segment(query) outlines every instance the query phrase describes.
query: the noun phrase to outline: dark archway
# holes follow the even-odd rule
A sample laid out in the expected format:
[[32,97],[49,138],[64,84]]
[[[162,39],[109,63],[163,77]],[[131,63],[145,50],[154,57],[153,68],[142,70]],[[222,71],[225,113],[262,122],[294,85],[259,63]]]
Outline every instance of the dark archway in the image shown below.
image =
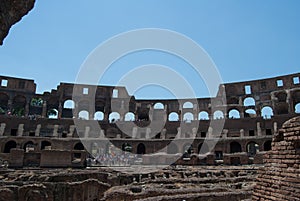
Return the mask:
[[34,143],[31,141],[26,142],[23,147],[23,148],[25,152],[34,151]]
[[251,141],[253,142],[249,142],[246,147],[248,155],[251,156],[255,156],[257,152],[258,154],[259,150],[259,145],[255,142]]
[[5,144],[4,148],[3,153],[10,153],[10,151],[12,148],[16,148],[17,146],[17,145],[15,141],[9,141]]
[[264,151],[267,151],[271,150],[272,146],[272,144],[271,146],[272,142],[270,139],[268,142],[267,140],[264,144]]
[[230,145],[230,153],[237,153],[242,152],[242,150],[241,145],[237,142],[231,142]]
[[41,144],[41,150],[50,149],[51,149],[51,143],[48,141],[42,141]]
[[133,151],[132,150],[132,146],[130,144],[126,143],[125,143],[123,144],[122,145],[122,151],[129,152]]
[[85,149],[84,146],[80,141],[79,143],[75,144],[74,149],[75,150],[84,150]]
[[141,144],[138,144],[137,149],[137,154],[145,154],[146,153],[146,149],[144,144],[143,143],[139,143]]

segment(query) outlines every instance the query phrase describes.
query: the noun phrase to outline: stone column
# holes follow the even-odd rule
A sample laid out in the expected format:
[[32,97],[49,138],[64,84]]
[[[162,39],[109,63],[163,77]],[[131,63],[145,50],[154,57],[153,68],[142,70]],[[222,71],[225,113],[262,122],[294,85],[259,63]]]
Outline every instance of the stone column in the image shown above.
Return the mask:
[[70,125],[69,132],[67,135],[68,138],[72,138],[75,130],[75,125]]
[[1,123],[0,126],[0,136],[3,136],[5,132],[6,123],[5,125],[5,123]]
[[30,101],[31,100],[26,97],[26,101],[24,115],[26,118],[29,114],[30,102]]
[[260,124],[260,122],[257,122],[257,134],[258,136],[262,136],[262,132]]
[[19,124],[17,132],[17,136],[23,136],[24,128],[24,124]]
[[38,124],[35,131],[35,135],[37,138],[40,134],[41,124]]
[[58,137],[58,131],[59,125],[54,125],[53,133],[53,137]]

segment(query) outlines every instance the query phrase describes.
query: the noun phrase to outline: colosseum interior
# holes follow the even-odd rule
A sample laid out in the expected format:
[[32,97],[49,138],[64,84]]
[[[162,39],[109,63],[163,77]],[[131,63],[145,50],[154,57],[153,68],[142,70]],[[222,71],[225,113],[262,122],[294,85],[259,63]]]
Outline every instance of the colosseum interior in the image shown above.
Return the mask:
[[[34,80],[0,76],[0,155],[2,167],[0,177],[1,183],[0,200],[141,200],[251,200],[299,200],[299,122],[300,104],[300,73],[271,78],[220,85],[216,97],[173,100],[140,100],[128,94],[125,87],[82,85],[67,83],[60,83],[57,88],[42,94],[37,94]],[[286,188],[280,189],[277,177]],[[277,174],[271,174],[272,168],[276,168]],[[271,177],[275,179],[268,183]],[[273,194],[270,189],[276,189]],[[287,184],[283,182],[288,179]]]

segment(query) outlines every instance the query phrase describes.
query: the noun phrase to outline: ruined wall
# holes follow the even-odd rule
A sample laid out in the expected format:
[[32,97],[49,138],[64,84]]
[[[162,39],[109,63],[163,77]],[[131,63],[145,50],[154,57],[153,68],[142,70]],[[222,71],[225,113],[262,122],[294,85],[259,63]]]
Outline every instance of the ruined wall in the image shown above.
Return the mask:
[[36,0],[1,0],[0,3],[0,45],[4,44],[3,43],[4,38],[7,36],[12,25],[19,21],[25,15],[33,8],[35,1]]
[[274,136],[272,144],[272,150],[266,154],[265,161],[265,167],[259,170],[257,179],[258,183],[255,187],[253,195],[253,200],[270,200],[283,201],[300,200],[300,132],[300,117],[296,117],[286,122],[283,127],[278,134]]

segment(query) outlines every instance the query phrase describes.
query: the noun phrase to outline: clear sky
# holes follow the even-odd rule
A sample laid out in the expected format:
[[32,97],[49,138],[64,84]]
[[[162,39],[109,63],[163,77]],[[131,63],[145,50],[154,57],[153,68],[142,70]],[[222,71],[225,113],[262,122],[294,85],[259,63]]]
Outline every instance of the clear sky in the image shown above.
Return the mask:
[[[37,0],[34,9],[18,23],[12,27],[8,36],[0,48],[0,67],[2,75],[34,79],[38,85],[37,92],[49,91],[61,82],[74,82],[81,65],[90,52],[101,43],[117,34],[135,29],[146,28],[158,28],[169,29],[183,34],[192,39],[205,49],[215,63],[221,75],[224,82],[234,82],[282,75],[299,72],[300,62],[300,1],[264,0],[255,0],[251,1],[233,0],[216,1],[212,0],[191,0],[187,1],[179,0],[106,0],[91,0],[87,1],[55,0],[47,1]],[[189,66],[179,59],[164,53],[147,51],[134,54],[121,59],[114,64],[101,84],[113,85],[123,74],[139,65],[156,63],[179,69],[179,73],[186,77],[194,88],[198,97],[208,96],[206,89],[201,88],[203,83],[192,76],[193,72],[188,70]],[[167,98],[171,95],[164,90],[147,87],[136,94],[139,98]]]

